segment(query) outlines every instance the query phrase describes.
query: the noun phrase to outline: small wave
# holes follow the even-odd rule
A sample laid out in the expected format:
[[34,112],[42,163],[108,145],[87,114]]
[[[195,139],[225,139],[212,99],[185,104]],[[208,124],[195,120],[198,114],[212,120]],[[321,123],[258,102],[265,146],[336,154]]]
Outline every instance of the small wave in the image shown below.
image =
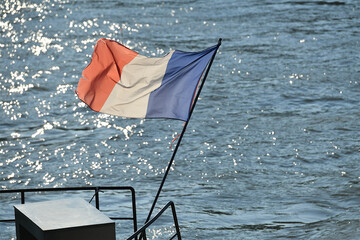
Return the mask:
[[219,211],[209,210],[204,210],[204,212],[214,215],[232,215],[232,213]]
[[40,86],[36,86],[36,84],[32,89],[34,91],[47,92],[51,89],[44,87]]
[[68,128],[57,126],[59,127],[54,127],[57,129],[67,131],[85,131],[94,130],[97,128],[93,127],[88,127],[70,128],[66,127]]
[[336,5],[334,6],[346,5],[346,3],[344,2],[336,1],[332,2],[324,1],[314,1],[316,2],[310,1],[295,1],[293,2],[286,2],[287,4],[298,5]]
[[[331,102],[344,101],[344,97],[326,96],[315,98],[309,98],[305,96],[300,96],[301,100],[306,103],[323,102]],[[299,97],[298,95],[282,94],[281,93],[281,97],[285,98],[286,99],[298,99]]]
[[263,230],[280,230],[286,227],[282,224],[257,224],[255,225],[234,225],[230,227],[221,227],[216,229],[219,230],[240,230],[238,229],[254,231]]
[[311,99],[307,98],[303,100],[306,103],[320,102],[318,101],[322,102],[329,102],[338,101],[342,101],[345,99],[341,97],[321,97],[323,98],[319,98]]

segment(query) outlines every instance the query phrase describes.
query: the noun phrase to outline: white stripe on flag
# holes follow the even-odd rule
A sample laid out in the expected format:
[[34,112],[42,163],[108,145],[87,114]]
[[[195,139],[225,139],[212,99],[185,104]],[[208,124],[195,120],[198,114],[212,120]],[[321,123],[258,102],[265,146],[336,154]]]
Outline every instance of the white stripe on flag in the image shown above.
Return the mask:
[[150,93],[160,87],[169,61],[174,51],[172,51],[164,57],[154,58],[150,58],[139,54],[129,63],[123,68],[120,81],[115,86],[102,108],[101,112],[113,115],[134,118],[145,118],[149,99]]

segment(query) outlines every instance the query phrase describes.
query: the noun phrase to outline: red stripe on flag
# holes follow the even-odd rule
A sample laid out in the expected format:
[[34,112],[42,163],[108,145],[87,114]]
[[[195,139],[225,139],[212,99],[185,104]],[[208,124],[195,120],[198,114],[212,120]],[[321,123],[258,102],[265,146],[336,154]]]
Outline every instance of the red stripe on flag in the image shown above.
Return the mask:
[[100,39],[95,46],[91,62],[83,71],[83,76],[80,80],[77,89],[78,97],[95,111],[100,111],[116,84],[121,78],[121,74],[123,67],[133,60],[137,55],[139,54],[114,41],[106,39]]

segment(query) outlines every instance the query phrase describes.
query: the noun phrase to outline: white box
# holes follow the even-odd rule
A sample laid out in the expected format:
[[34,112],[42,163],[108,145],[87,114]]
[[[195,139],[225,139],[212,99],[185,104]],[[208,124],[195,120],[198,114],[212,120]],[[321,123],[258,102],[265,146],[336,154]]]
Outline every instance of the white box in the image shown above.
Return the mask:
[[76,240],[80,239],[95,240],[115,240],[115,224],[112,220],[86,201],[79,198],[72,198],[68,199],[64,199],[16,205],[14,206],[15,212],[15,218],[17,238],[19,240]]

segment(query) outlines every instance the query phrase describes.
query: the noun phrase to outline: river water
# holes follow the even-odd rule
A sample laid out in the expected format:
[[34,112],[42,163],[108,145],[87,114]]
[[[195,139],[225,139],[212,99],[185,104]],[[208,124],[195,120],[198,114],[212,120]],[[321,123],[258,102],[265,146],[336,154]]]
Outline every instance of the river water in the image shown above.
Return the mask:
[[[171,50],[197,51],[215,45],[220,37],[224,40],[219,50],[160,198],[155,212],[170,200],[175,202],[183,239],[360,239],[360,110],[360,2],[351,0],[327,1],[260,0],[248,1],[223,0],[205,1],[165,1],[147,0],[143,1],[1,0],[0,6],[0,188],[5,189],[51,187],[130,185],[137,191],[137,203],[140,225],[144,221],[174,147],[169,148],[173,139],[180,133],[183,125],[181,121],[161,120],[123,119],[93,112],[80,101],[74,92],[83,70],[90,61],[94,45],[102,37],[113,39],[146,56],[162,56]],[[18,203],[18,195],[8,197],[0,196],[0,218],[13,217],[12,205]],[[159,226],[150,230],[149,237],[163,237],[174,231],[168,214]],[[0,239],[15,239],[15,228],[13,223],[0,224]],[[124,239],[132,233],[125,223],[116,223],[117,239]],[[111,206],[113,195],[105,198]],[[111,214],[112,208],[108,207],[107,213]],[[60,196],[48,196],[51,200]]]

